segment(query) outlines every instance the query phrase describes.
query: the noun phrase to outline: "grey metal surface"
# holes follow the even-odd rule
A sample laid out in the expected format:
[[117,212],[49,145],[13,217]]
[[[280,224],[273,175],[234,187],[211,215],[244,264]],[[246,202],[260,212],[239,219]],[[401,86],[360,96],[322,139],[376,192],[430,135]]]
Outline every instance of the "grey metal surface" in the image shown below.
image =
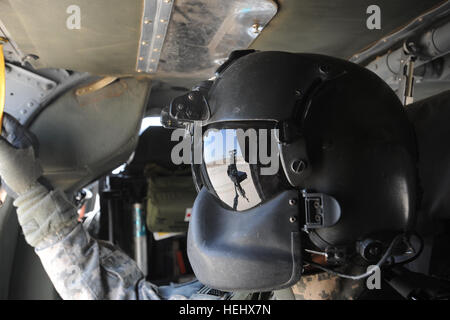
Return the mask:
[[53,100],[74,86],[87,80],[93,77],[86,73],[72,72],[62,69],[47,69],[33,70],[29,65],[26,67],[8,63],[6,65],[6,92],[5,111],[9,113],[17,119],[23,124],[27,125],[35,116]]
[[[437,82],[449,82],[445,77],[447,68],[448,54],[450,50],[450,1],[423,15],[417,18],[411,23],[394,34],[381,40],[373,46],[362,52],[353,56],[350,61],[365,63],[367,68],[383,79],[393,90],[397,90],[400,98],[405,105],[406,102],[404,95],[406,87],[414,87],[413,94],[408,100],[425,98],[428,95],[423,95],[420,90],[416,92],[415,88],[418,83],[425,81],[432,80],[437,88],[441,85]],[[412,85],[407,85],[405,73],[412,64],[415,70],[413,73],[414,77],[410,79]],[[447,56],[440,60],[442,64],[434,60],[447,54]],[[371,56],[373,60],[366,61]],[[419,70],[416,69],[421,66],[424,66]]]
[[57,83],[49,79],[38,74],[12,64],[6,62],[5,69],[6,87],[5,110],[22,123],[28,118],[41,103],[44,99],[56,87]]
[[[155,30],[160,27],[146,22],[144,1],[130,0],[125,7],[120,0],[79,1],[82,17],[81,30],[67,30],[64,23],[68,16],[65,10],[72,2],[68,0],[43,0],[38,4],[23,0],[0,1],[0,16],[24,54],[36,54],[40,58],[30,62],[39,67],[56,67],[105,75],[137,75],[136,66],[142,70],[158,70],[150,75],[173,86],[190,87],[198,81],[209,77],[215,69],[233,49],[241,49],[249,46],[261,50],[276,50],[300,52],[312,52],[347,58],[376,41],[388,35],[442,1],[438,0],[408,0],[396,1],[380,0],[376,3],[381,9],[381,30],[370,30],[366,28],[367,8],[373,1],[363,0],[350,3],[345,0],[328,1],[324,0],[279,0],[277,7],[272,0],[237,0],[233,1],[207,0],[145,0],[146,4],[157,3],[166,4],[173,8],[158,65],[157,56],[151,57],[139,53],[139,44],[150,39],[140,37],[152,37],[158,34]],[[141,33],[142,26],[153,30]],[[48,20],[49,12],[54,18]],[[150,44],[144,48],[151,50]],[[150,61],[153,65],[144,65]]]
[[394,32],[385,36],[378,40],[370,46],[363,50],[354,54],[350,59],[350,61],[363,64],[368,61],[368,60],[386,52],[394,46],[400,43],[405,39],[414,35],[418,32],[423,32],[424,28],[428,27],[431,23],[436,23],[450,14],[450,1],[444,1],[438,6],[425,12],[422,12],[410,22],[407,25],[403,26]]
[[[40,58],[28,61],[36,68],[60,68],[102,75],[107,74],[129,75],[135,73],[136,61],[138,49],[143,4],[143,0],[76,0],[41,0],[37,1],[21,0],[1,0],[0,5],[0,17],[10,33],[12,37],[24,54],[34,54]],[[74,4],[80,8],[80,29],[71,29],[67,27],[67,22],[71,15],[67,9]]]
[[24,55],[23,54],[20,50],[18,46],[12,38],[10,34],[1,20],[0,21],[0,36],[5,38],[8,39],[8,42],[4,44],[4,56],[6,60],[14,62],[22,63],[24,59]]
[[[24,53],[36,55],[36,59],[28,61],[36,68],[60,68],[101,75],[138,75],[137,69],[151,73],[157,72],[157,77],[189,79],[194,77],[198,79],[210,77],[215,68],[223,62],[232,50],[246,48],[261,32],[265,26],[277,12],[277,6],[273,0],[236,0],[232,1],[212,0],[128,0],[125,6],[122,0],[79,0],[76,4],[80,7],[81,21],[80,30],[71,30],[66,27],[67,14],[66,9],[73,4],[71,0],[43,0],[38,3],[25,0],[0,1],[0,17]],[[164,41],[164,32],[167,27],[167,34]]]
[[232,50],[247,48],[275,15],[277,11],[277,6],[273,0],[239,0],[233,1],[211,0],[194,1],[188,0],[176,0],[162,51],[158,74],[161,78],[174,77],[186,77],[203,79],[213,76],[214,71],[228,56]]
[[[421,23],[421,30],[414,33],[414,38],[409,40],[407,46],[401,45],[402,41],[406,41],[408,35],[411,36],[411,32],[408,31],[408,28],[398,32],[398,40],[394,40],[389,44],[393,46],[400,43],[400,48],[395,50],[391,50],[369,62],[366,67],[377,74],[387,82],[392,87],[398,86],[398,74],[399,74],[406,55],[405,50],[411,50],[410,46],[416,51],[409,54],[417,56],[414,67],[418,67],[436,58],[447,54],[450,49],[450,1],[448,5],[442,8],[446,14],[444,21],[440,20],[435,21],[431,20]],[[374,47],[366,52],[365,55],[374,54],[379,51]],[[351,60],[359,61],[356,54]],[[405,34],[400,36],[401,31]],[[435,26],[437,22],[439,26]]]
[[[360,0],[356,1],[340,0],[279,0],[279,11],[275,17],[250,47],[261,50],[276,50],[300,52],[320,53],[346,59],[376,41],[392,32],[434,6],[444,1],[440,0],[376,0]],[[366,12],[367,7],[374,4],[379,5],[381,12],[381,29],[369,30],[366,26],[366,21],[369,16]]]
[[137,59],[136,71],[141,72],[152,73],[156,72],[160,57],[161,51],[164,41],[171,14],[173,2],[172,0],[144,0],[144,4],[143,15],[141,25],[141,31],[139,49]]

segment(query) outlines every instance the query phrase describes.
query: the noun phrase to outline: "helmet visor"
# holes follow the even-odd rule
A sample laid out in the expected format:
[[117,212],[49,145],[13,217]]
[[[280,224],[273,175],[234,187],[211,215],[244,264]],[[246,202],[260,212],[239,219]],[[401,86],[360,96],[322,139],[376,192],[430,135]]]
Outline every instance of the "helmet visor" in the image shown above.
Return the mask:
[[205,185],[209,191],[213,194],[226,206],[236,211],[243,211],[255,207],[285,189],[283,178],[278,169],[279,155],[275,129],[264,126],[258,129],[252,128],[245,129],[235,128],[207,129],[203,136],[203,173]]

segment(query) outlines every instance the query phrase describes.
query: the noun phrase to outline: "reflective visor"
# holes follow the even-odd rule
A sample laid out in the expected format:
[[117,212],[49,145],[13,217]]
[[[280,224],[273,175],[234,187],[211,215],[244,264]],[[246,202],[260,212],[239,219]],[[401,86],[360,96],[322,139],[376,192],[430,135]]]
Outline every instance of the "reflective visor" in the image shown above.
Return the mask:
[[271,198],[286,188],[286,184],[280,171],[278,144],[276,138],[276,130],[266,126],[257,129],[253,128],[241,129],[232,128],[210,129],[206,130],[203,135],[203,164],[202,173],[206,188],[228,207],[236,211],[243,211],[254,207]]

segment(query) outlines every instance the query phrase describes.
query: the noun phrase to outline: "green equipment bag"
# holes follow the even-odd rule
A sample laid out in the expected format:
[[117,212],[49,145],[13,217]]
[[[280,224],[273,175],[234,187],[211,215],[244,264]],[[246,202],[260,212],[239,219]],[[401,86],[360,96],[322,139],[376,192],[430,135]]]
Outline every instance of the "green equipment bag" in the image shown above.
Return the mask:
[[147,177],[148,184],[147,191],[147,216],[146,220],[148,229],[153,232],[183,232],[188,230],[188,219],[190,216],[190,212],[197,194],[194,187],[190,169],[188,170],[171,171],[153,164],[146,166],[145,172]]

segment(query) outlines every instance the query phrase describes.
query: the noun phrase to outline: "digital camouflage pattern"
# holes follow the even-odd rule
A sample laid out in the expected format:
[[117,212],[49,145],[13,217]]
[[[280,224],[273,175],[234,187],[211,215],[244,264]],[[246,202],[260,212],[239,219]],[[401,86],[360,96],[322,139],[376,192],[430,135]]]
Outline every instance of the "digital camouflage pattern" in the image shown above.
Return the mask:
[[110,243],[92,238],[82,225],[77,222],[76,208],[68,201],[63,193],[59,191],[50,192],[41,186],[37,186],[16,199],[14,205],[18,207],[17,211],[19,219],[25,238],[29,244],[33,246],[57,291],[63,299],[153,299],[186,299],[197,292],[202,286],[198,281],[191,282],[184,285],[159,287],[147,282],[135,262],[118,248]]
[[58,241],[52,245],[43,249],[36,250],[42,262],[44,267],[56,289],[63,299],[112,299],[116,300],[129,299],[160,299],[157,288],[146,282],[142,273],[138,268],[135,262],[121,251],[110,243],[93,239],[79,223],[62,241]]
[[355,300],[365,289],[365,279],[356,281],[355,280],[345,279],[324,272],[312,275],[303,275],[299,281],[292,287],[294,295],[296,300]]

